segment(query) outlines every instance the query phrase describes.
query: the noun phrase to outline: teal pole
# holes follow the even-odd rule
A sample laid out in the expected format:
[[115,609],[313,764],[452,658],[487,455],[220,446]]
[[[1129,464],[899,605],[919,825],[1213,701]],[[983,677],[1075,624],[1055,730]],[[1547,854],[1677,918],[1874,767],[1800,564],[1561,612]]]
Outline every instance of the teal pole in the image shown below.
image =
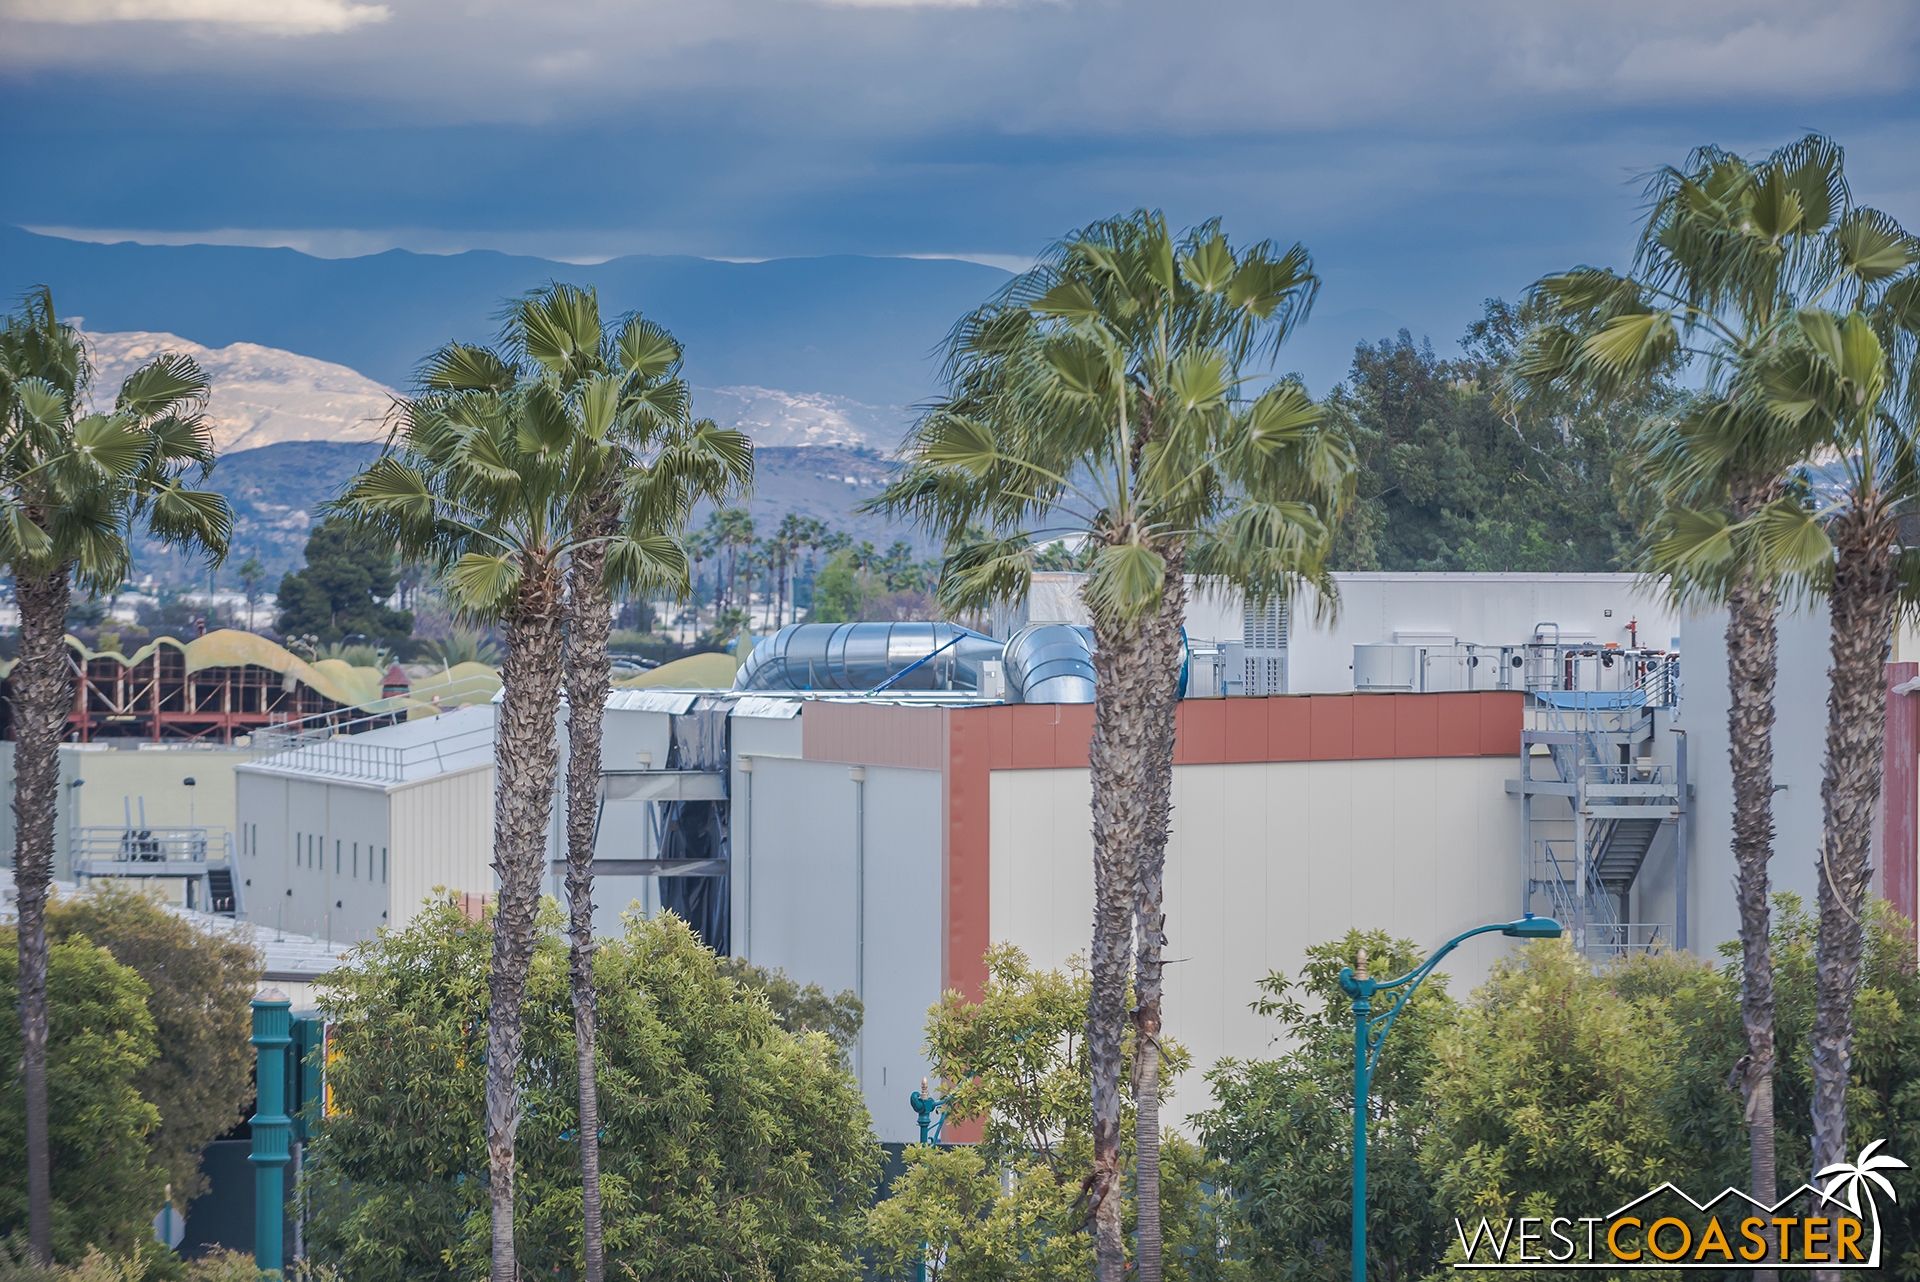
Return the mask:
[[[946,1098],[937,1098],[926,1093],[928,1083],[923,1079],[921,1090],[910,1094],[910,1103],[918,1117],[919,1145],[938,1144],[945,1120],[944,1108],[950,1101]],[[926,1282],[926,1244],[923,1243],[921,1257],[915,1266],[914,1282]]]
[[285,1201],[284,1168],[290,1159],[289,1138],[291,1120],[286,1113],[286,1051],[292,1041],[289,998],[274,988],[259,992],[252,1002],[252,1043],[256,1048],[257,1112],[250,1120],[253,1147],[250,1157],[256,1173],[254,1256],[257,1269],[278,1274],[283,1268],[283,1222]]
[[1353,996],[1352,1007],[1355,1029],[1354,1095],[1354,1143],[1351,1236],[1354,1282],[1365,1282],[1366,1260],[1366,1214],[1367,1180],[1366,1151],[1370,1088],[1370,1062],[1368,1052],[1369,1023],[1371,1016],[1371,996],[1378,982],[1368,978],[1365,948],[1357,956],[1357,971],[1342,971],[1343,988],[1351,975]]
[[[1483,926],[1466,932],[1447,942],[1422,964],[1396,979],[1376,980],[1368,977],[1366,950],[1360,949],[1355,966],[1341,969],[1339,987],[1352,999],[1355,1030],[1354,1100],[1354,1144],[1352,1170],[1351,1282],[1367,1282],[1366,1189],[1366,1134],[1369,1110],[1370,1076],[1378,1058],[1380,1046],[1395,1019],[1419,985],[1445,957],[1467,938],[1496,930],[1512,938],[1559,938],[1564,931],[1557,921],[1528,914],[1520,920]],[[1399,992],[1386,1014],[1374,1017],[1370,998],[1378,992]]]

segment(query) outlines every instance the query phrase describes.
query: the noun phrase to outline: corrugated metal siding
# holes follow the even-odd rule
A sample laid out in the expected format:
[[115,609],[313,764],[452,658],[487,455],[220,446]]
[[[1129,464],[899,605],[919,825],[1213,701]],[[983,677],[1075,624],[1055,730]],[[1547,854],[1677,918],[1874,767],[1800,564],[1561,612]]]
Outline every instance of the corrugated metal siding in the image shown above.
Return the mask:
[[492,869],[494,768],[490,765],[394,790],[389,796],[391,808],[391,920],[396,927],[410,920],[437,885],[456,892],[494,893],[495,881]]

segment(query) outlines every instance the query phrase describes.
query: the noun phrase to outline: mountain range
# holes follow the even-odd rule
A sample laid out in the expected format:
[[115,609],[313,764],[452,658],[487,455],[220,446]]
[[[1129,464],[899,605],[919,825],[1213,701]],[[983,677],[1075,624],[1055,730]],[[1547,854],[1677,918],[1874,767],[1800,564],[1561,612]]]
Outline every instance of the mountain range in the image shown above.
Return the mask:
[[557,279],[597,287],[604,316],[636,309],[667,327],[686,348],[686,379],[701,387],[778,389],[791,395],[826,395],[876,407],[913,405],[936,390],[934,352],[953,323],[1011,279],[1002,269],[961,261],[847,256],[738,263],[687,257],[631,256],[583,266],[485,251],[439,256],[396,250],[358,258],[321,259],[292,250],[210,245],[167,246],[75,241],[0,226],[0,296],[10,300],[37,284],[51,287],[61,316],[81,315],[90,331],[171,333],[211,349],[255,343],[348,368],[387,387],[406,387],[419,361],[447,340],[488,341],[496,335],[501,302]]

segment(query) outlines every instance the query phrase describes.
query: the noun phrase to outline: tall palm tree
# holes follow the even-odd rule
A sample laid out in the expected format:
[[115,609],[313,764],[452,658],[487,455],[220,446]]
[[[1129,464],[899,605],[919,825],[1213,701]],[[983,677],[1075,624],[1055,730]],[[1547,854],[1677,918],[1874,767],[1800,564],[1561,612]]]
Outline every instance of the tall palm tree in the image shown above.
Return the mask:
[[581,291],[548,291],[509,311],[507,351],[451,344],[428,357],[416,395],[402,402],[395,447],[354,479],[332,509],[444,572],[450,602],[468,619],[504,622],[508,644],[496,741],[495,872],[499,880],[489,984],[486,1106],[492,1212],[492,1272],[496,1282],[518,1282],[514,1236],[514,1147],[520,1113],[517,1086],[524,995],[557,768],[555,716],[566,668],[567,570],[576,555],[599,556],[603,582],[685,584],[687,559],[673,535],[688,511],[672,487],[654,487],[640,457],[659,440],[661,408],[674,402],[642,372],[657,363],[658,330],[636,320],[584,351],[576,345],[598,303]]
[[1510,394],[1546,413],[1568,397],[1604,399],[1647,392],[1683,366],[1704,371],[1703,388],[1672,412],[1652,414],[1636,442],[1639,469],[1664,507],[1640,551],[1640,568],[1663,579],[1676,604],[1724,606],[1728,612],[1729,751],[1733,790],[1732,826],[1742,947],[1742,1016],[1748,1050],[1739,1067],[1750,1137],[1750,1193],[1770,1205],[1777,1185],[1773,1098],[1775,1053],[1773,978],[1769,952],[1773,701],[1781,575],[1792,571],[1775,560],[1759,532],[1765,521],[1798,511],[1787,483],[1810,449],[1808,435],[1776,413],[1762,380],[1762,363],[1799,307],[1831,288],[1846,259],[1833,248],[1853,224],[1840,149],[1824,138],[1810,136],[1755,163],[1710,146],[1696,150],[1684,169],[1663,168],[1649,184],[1650,209],[1632,276],[1584,268],[1545,278],[1532,293],[1541,317],[1516,365]]
[[[792,580],[798,576],[790,573],[790,567],[797,567],[799,549],[809,541],[811,527],[815,522],[789,511],[782,519],[775,536],[781,544],[780,581],[776,598],[777,603],[774,624],[777,631],[785,616],[779,604],[793,600]],[[792,619],[798,621],[797,605],[792,612]]]
[[[1137,969],[1132,1027],[1139,1047],[1157,1046],[1162,1025],[1163,865],[1168,832],[1180,638],[1189,571],[1210,584],[1234,584],[1256,603],[1285,596],[1304,580],[1333,591],[1323,566],[1333,519],[1352,489],[1353,459],[1296,382],[1281,382],[1249,400],[1243,367],[1272,353],[1306,314],[1318,284],[1305,249],[1263,242],[1236,251],[1211,221],[1174,240],[1159,213],[1140,211],[1075,232],[952,331],[947,348],[948,391],[916,424],[905,447],[906,469],[869,507],[913,517],[950,550],[940,581],[941,605],[957,613],[1026,592],[1036,536],[1081,532],[1097,547],[1084,592],[1096,633],[1095,727],[1091,747],[1095,901],[1089,1018],[1094,1164],[1086,1190],[1102,1282],[1124,1276],[1121,1069],[1130,961]],[[1163,1269],[1159,1213],[1159,1055],[1141,1052],[1136,1060],[1139,1277],[1157,1282]],[[969,533],[982,525],[998,533],[982,540]]]
[[51,295],[44,287],[28,294],[0,332],[0,557],[13,577],[21,622],[19,656],[10,684],[15,732],[15,874],[18,908],[19,995],[26,1116],[30,1251],[42,1265],[51,1264],[51,1182],[46,1071],[48,958],[44,918],[53,860],[59,745],[72,703],[63,626],[73,587],[92,592],[115,589],[130,569],[129,533],[137,521],[166,543],[222,557],[231,537],[232,515],[223,497],[185,485],[189,471],[204,478],[214,463],[214,444],[201,410],[210,383],[192,360],[165,354],[135,372],[121,385],[110,413],[83,413],[93,369],[78,331],[58,318]]
[[1857,266],[1849,312],[1803,309],[1767,362],[1766,383],[1782,417],[1813,432],[1825,474],[1808,504],[1768,514],[1758,533],[1781,563],[1801,569],[1808,585],[1826,595],[1831,617],[1831,659],[1818,894],[1820,923],[1816,959],[1816,1006],[1812,1035],[1814,1168],[1845,1160],[1853,1003],[1863,953],[1865,900],[1871,877],[1872,830],[1881,792],[1885,755],[1886,657],[1901,607],[1920,598],[1920,547],[1901,547],[1899,516],[1920,506],[1920,377],[1913,359],[1920,329],[1920,243],[1876,211],[1864,211],[1849,249]]
[[247,628],[250,632],[253,627],[254,611],[259,595],[257,585],[266,573],[264,566],[255,555],[250,554],[238,568],[237,572],[243,584],[243,591],[247,606]]
[[528,374],[553,388],[579,436],[600,440],[601,480],[573,515],[572,548],[568,558],[564,681],[568,703],[567,830],[570,972],[575,1021],[583,1179],[583,1276],[590,1282],[604,1279],[596,1073],[596,997],[593,977],[592,868],[601,767],[602,718],[611,676],[608,648],[613,592],[682,587],[679,576],[659,577],[659,562],[615,555],[622,526],[640,517],[653,530],[679,531],[698,496],[723,501],[751,472],[751,451],[742,435],[720,431],[709,421],[689,424],[687,388],[679,376],[681,348],[663,328],[635,316],[621,319],[614,333],[603,327],[596,291],[554,284],[512,303],[507,312],[504,345]]

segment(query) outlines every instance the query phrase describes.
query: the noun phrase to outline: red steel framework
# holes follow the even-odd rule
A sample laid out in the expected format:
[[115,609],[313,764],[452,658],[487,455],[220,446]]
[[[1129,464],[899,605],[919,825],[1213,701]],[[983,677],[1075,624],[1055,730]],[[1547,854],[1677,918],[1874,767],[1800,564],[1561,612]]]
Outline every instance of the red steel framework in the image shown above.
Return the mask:
[[[86,659],[71,647],[69,653],[75,677],[74,705],[68,719],[70,741],[87,742],[110,738],[231,743],[236,735],[307,718],[310,729],[355,717],[356,710],[329,699],[292,676],[251,664],[207,668],[188,673],[185,653],[173,646],[160,646],[137,663],[128,666],[108,655]],[[9,703],[0,701],[0,734],[13,738]]]

